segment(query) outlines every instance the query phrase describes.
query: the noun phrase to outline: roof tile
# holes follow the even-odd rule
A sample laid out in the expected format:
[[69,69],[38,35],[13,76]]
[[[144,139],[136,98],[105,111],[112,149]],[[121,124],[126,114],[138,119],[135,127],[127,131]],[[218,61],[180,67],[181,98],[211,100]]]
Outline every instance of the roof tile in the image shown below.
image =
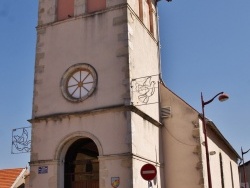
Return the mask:
[[4,169],[0,170],[0,188],[10,188],[20,174],[22,172],[23,168],[16,168],[12,169]]

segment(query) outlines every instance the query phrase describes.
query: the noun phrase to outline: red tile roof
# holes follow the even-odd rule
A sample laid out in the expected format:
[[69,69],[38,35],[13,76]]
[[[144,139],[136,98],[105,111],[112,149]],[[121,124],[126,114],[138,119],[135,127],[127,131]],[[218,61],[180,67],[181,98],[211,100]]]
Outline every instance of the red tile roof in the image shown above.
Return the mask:
[[16,168],[14,169],[4,169],[0,170],[0,188],[10,188],[17,178],[21,173],[23,169],[24,168]]

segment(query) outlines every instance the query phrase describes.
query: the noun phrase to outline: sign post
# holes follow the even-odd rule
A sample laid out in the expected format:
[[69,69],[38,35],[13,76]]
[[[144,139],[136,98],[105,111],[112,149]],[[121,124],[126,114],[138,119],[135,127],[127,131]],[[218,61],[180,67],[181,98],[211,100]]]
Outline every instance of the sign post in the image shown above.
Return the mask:
[[151,187],[152,185],[153,184],[149,181],[152,180],[155,178],[155,177],[157,173],[157,171],[154,165],[150,164],[144,164],[146,165],[142,166],[141,171],[142,172],[140,172],[143,179],[148,181],[148,186]]

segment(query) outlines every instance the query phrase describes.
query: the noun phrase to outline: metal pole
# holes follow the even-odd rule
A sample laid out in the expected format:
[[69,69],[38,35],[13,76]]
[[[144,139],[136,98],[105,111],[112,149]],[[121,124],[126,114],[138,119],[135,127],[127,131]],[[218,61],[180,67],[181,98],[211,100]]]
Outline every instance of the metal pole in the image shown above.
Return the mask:
[[208,148],[207,133],[207,129],[206,125],[205,114],[204,110],[205,104],[203,100],[203,96],[201,92],[201,96],[202,110],[202,119],[205,139],[205,146],[206,152],[207,168],[208,183],[208,187],[211,188],[212,188],[211,173],[210,168],[210,164],[209,153]]
[[207,169],[208,183],[208,187],[211,188],[212,188],[211,172],[210,167],[210,163],[208,147],[207,134],[207,127],[205,118],[205,114],[204,110],[205,106],[206,105],[212,102],[216,97],[220,95],[219,99],[220,101],[224,101],[228,99],[228,96],[222,92],[221,92],[217,94],[211,99],[205,102],[204,102],[202,93],[201,91],[201,95],[202,111],[202,120],[204,132],[205,142],[206,155],[207,165]]
[[148,181],[148,188],[152,188],[152,184],[151,181]]
[[242,147],[241,146],[242,159],[243,163],[242,167],[243,165],[243,172],[244,180],[245,188],[247,188],[247,182],[245,169],[244,158],[244,154],[246,154],[250,149],[248,151],[244,152],[243,151]]

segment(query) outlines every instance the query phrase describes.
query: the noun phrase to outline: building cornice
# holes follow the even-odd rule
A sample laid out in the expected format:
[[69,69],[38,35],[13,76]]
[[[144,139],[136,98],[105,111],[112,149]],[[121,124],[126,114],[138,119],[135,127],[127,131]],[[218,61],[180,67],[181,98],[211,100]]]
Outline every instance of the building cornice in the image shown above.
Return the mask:
[[28,121],[31,123],[36,123],[41,121],[45,121],[52,120],[68,118],[74,116],[78,116],[80,117],[88,115],[95,115],[99,113],[105,113],[113,111],[130,111],[135,113],[140,116],[144,119],[148,121],[154,125],[158,127],[161,127],[162,125],[160,122],[154,119],[147,114],[136,107],[137,106],[120,104],[119,105],[109,106],[99,108],[95,109],[91,109],[82,111],[72,112],[65,112],[61,113],[49,114],[41,116],[36,116]]

